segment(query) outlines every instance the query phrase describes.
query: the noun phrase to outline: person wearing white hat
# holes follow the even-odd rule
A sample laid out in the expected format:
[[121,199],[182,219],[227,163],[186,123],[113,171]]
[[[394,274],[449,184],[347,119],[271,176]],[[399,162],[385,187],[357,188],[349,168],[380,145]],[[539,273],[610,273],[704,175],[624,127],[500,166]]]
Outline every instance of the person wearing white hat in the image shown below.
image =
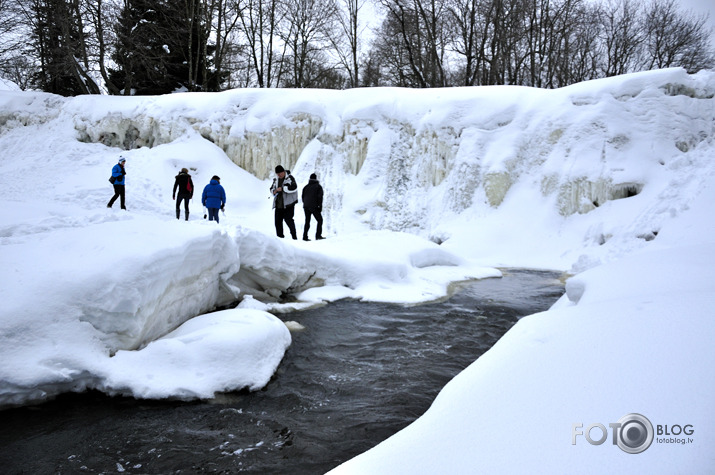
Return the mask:
[[121,209],[126,210],[125,201],[125,179],[126,171],[125,167],[126,159],[120,156],[118,163],[112,168],[112,175],[110,179],[114,188],[114,195],[107,204],[107,208],[111,208],[117,198],[120,198],[120,203]]

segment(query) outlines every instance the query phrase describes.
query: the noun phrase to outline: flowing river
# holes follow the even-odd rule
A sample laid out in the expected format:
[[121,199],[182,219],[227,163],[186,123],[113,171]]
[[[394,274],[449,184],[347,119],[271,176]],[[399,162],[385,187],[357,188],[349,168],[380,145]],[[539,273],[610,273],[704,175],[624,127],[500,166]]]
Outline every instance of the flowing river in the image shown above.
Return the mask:
[[522,316],[548,309],[564,292],[560,273],[506,268],[503,278],[467,283],[447,301],[411,307],[344,300],[319,308],[280,316],[299,323],[306,328],[292,333],[293,341],[272,381],[262,391],[226,393],[209,402],[146,401],[106,396],[100,393],[70,394],[38,406],[0,411],[0,473],[11,474],[125,473],[130,474],[258,473],[320,474],[369,449],[423,415],[443,385],[485,352]]

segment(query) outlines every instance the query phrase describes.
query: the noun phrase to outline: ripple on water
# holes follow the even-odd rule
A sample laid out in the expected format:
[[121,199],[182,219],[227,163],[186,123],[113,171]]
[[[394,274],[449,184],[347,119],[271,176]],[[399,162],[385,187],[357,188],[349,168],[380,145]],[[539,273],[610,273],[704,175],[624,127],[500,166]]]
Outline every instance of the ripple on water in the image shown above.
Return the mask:
[[442,387],[453,377],[486,351],[522,316],[548,309],[564,292],[560,273],[541,271],[506,269],[503,277],[464,284],[456,294],[444,302],[412,307],[345,300],[310,310],[283,315],[294,339],[273,379],[262,391],[225,393],[207,402],[145,401],[108,397],[98,393],[67,395],[40,406],[2,411],[3,423],[0,429],[0,465],[5,473],[33,473],[116,472],[120,466],[125,473],[193,473],[197,472],[296,473],[323,473],[384,440],[423,414]]

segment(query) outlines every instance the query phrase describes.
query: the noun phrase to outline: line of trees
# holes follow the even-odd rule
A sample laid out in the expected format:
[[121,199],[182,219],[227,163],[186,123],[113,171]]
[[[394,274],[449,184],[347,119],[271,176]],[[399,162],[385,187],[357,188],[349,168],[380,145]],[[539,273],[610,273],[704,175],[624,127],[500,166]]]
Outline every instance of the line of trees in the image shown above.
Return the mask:
[[692,72],[715,66],[715,55],[706,16],[682,10],[675,0],[401,0],[0,0],[0,75],[27,89],[38,89],[63,95],[94,94],[160,94],[178,91],[216,91],[238,87],[345,88],[363,86],[438,87],[507,84],[554,88],[586,80],[644,70],[681,66]]

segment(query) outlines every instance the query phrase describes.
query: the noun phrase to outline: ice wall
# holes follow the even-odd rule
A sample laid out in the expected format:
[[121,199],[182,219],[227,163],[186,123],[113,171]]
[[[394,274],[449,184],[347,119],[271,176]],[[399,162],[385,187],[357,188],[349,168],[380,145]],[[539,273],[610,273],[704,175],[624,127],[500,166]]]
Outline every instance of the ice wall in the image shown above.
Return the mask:
[[[261,179],[267,179],[277,163],[291,170],[302,185],[311,173],[316,171],[326,191],[324,213],[328,232],[337,232],[354,217],[370,228],[415,232],[440,242],[451,236],[444,223],[479,218],[502,208],[508,199],[537,199],[563,218],[592,212],[610,202],[646,194],[646,201],[653,205],[672,179],[695,184],[701,165],[693,152],[713,145],[715,72],[704,72],[692,76],[677,68],[594,81],[556,90],[540,90],[518,87],[490,87],[429,90],[380,89],[338,91],[236,90],[223,93],[123,99],[107,98],[107,108],[88,117],[81,106],[74,122],[78,140],[122,148],[150,147],[180,139],[188,134],[197,134],[221,147],[233,162]],[[656,217],[646,228],[632,230],[636,235],[657,232]],[[21,117],[4,117],[0,127],[23,122]],[[511,193],[515,188],[532,190],[533,194]]]

